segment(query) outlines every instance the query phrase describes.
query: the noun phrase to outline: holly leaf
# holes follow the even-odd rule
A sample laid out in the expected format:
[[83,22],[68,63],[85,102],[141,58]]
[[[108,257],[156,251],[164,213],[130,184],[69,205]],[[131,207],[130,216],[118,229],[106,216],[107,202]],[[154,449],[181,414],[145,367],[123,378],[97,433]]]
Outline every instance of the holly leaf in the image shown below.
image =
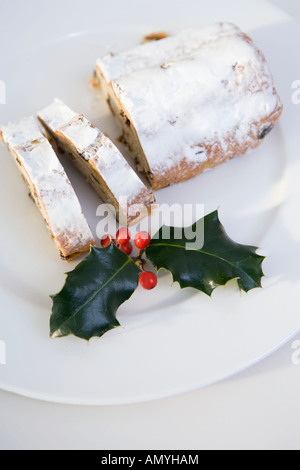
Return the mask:
[[72,272],[68,273],[65,285],[59,294],[52,296],[53,306],[50,322],[50,337],[63,337],[72,334],[78,337],[88,340],[94,337],[100,337],[110,330],[120,326],[116,316],[117,311],[121,304],[130,298],[136,289],[141,271],[131,258],[111,243],[108,248],[102,249],[92,247],[90,253]]
[[[257,254],[257,248],[236,243],[228,237],[219,219],[218,211],[214,211],[187,229],[163,226],[153,238],[146,252],[148,258],[157,269],[166,269],[172,273],[174,281],[179,283],[181,288],[192,287],[197,289],[210,296],[217,287],[225,285],[232,279],[236,279],[241,290],[247,292],[252,289],[260,287],[263,275],[262,264],[265,258]],[[200,247],[191,245],[191,240],[186,237],[186,233],[201,235],[200,230],[204,230],[204,244]]]

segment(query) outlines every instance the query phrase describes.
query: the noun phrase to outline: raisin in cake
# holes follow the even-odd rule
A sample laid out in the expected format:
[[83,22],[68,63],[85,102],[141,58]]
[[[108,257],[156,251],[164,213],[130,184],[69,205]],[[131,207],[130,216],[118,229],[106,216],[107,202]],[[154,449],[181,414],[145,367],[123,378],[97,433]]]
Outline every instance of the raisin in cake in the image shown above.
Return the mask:
[[23,177],[29,188],[30,192],[44,219],[63,260],[70,261],[82,254],[87,253],[90,249],[91,245],[95,245],[95,241],[81,208],[79,201],[69,180],[52,147],[42,133],[36,118],[32,116],[0,128],[0,139],[7,144],[8,148],[14,157]]
[[124,138],[137,162],[139,170],[146,174],[154,190],[188,179],[235,156],[258,146],[272,129],[282,112],[282,104],[274,86],[272,77],[264,55],[247,35],[231,23],[219,23],[196,30],[187,30],[177,35],[141,45],[127,52],[105,56],[97,61],[94,75],[95,81],[102,89],[114,114],[122,129]]
[[127,162],[115,145],[96,127],[89,122],[85,117],[74,112],[60,100],[56,100],[51,105],[38,113],[38,118],[59,147],[66,151],[74,163],[85,176],[89,182],[105,203],[112,204],[122,224],[133,224],[149,213],[154,201],[154,197]]

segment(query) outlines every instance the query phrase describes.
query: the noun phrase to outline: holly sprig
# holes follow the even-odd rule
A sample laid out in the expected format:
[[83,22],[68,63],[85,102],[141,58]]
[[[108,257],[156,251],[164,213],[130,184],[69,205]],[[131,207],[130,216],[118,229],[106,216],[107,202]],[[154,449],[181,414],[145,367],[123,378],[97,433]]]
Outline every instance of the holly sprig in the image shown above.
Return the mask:
[[[231,279],[236,279],[240,289],[246,292],[256,288],[260,288],[263,276],[262,264],[265,258],[257,254],[257,247],[238,244],[228,236],[219,219],[218,211],[215,211],[194,224],[189,230],[163,226],[153,238],[147,232],[139,232],[133,240],[139,251],[138,257],[131,257],[133,249],[129,230],[125,228],[119,229],[115,239],[109,235],[102,239],[100,248],[92,247],[90,253],[72,272],[68,273],[64,287],[59,294],[52,296],[53,304],[50,326],[50,337],[60,337],[72,335],[88,340],[94,337],[101,337],[107,332],[120,326],[117,316],[118,308],[133,295],[139,284],[148,291],[157,286],[157,276],[154,272],[144,270],[148,259],[157,270],[165,269],[171,272],[174,282],[178,282],[181,288],[192,287],[210,296],[218,286],[225,286]],[[204,227],[204,243],[202,247],[191,247],[191,241],[186,238],[186,233],[196,233],[199,227]],[[167,240],[164,233],[169,233]]]

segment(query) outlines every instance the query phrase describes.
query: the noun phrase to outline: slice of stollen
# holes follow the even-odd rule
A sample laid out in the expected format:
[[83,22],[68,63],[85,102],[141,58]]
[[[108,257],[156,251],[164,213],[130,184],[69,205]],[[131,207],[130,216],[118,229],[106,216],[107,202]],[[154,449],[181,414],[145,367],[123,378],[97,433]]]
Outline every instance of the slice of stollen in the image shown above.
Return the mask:
[[122,225],[133,224],[149,214],[155,201],[154,197],[127,162],[115,145],[96,127],[92,124],[82,115],[76,113],[69,108],[61,101],[56,99],[51,105],[38,113],[38,117],[47,132],[59,148],[66,152],[104,202],[113,206]]
[[34,200],[44,219],[63,260],[70,261],[89,251],[91,246],[95,246],[95,241],[81,208],[80,204],[73,188],[51,145],[42,133],[38,121],[33,115],[18,122],[9,124],[0,128],[0,140],[5,143],[14,157],[17,164]]

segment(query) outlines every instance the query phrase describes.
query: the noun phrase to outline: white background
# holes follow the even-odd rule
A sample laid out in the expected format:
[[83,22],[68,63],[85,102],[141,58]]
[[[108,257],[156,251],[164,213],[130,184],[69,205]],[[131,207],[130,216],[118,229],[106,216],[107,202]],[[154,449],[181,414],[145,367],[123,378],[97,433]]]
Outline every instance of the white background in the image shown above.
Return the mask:
[[[57,405],[35,401],[0,391],[0,449],[182,449],[300,449],[299,427],[300,419],[300,365],[296,366],[292,362],[292,345],[295,340],[300,340],[299,336],[278,352],[254,367],[223,383],[186,395],[156,402],[130,406],[108,407],[80,407]],[[271,1],[300,21],[300,2],[296,0],[273,0]],[[297,52],[297,45],[295,45],[295,60],[299,60]]]

